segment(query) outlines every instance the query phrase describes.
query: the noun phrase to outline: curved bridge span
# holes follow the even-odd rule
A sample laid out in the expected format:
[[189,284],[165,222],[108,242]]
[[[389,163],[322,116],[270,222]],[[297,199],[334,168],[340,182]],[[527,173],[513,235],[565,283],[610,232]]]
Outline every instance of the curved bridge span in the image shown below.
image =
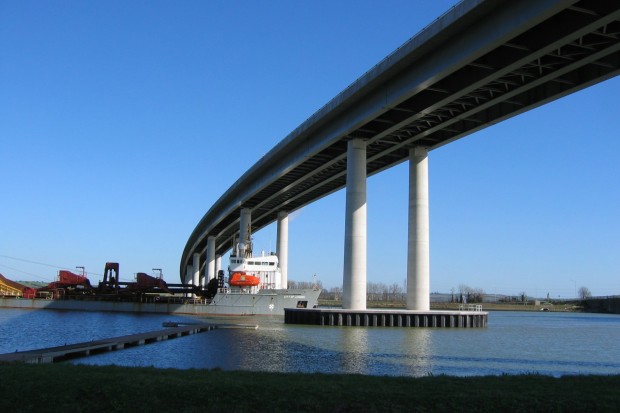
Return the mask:
[[329,102],[273,148],[234,183],[206,213],[188,239],[180,263],[181,280],[189,283],[214,277],[217,266],[217,257],[231,248],[233,237],[241,238],[248,225],[254,232],[278,220],[278,253],[286,280],[287,214],[340,189],[347,187],[347,220],[345,234],[344,306],[360,308],[360,298],[365,291],[365,177],[410,160],[410,180],[408,284],[407,308],[425,310],[428,298],[428,251],[427,156],[428,152],[496,123],[620,74],[620,2],[608,0],[524,0],[507,2],[498,0],[463,0],[380,62]]

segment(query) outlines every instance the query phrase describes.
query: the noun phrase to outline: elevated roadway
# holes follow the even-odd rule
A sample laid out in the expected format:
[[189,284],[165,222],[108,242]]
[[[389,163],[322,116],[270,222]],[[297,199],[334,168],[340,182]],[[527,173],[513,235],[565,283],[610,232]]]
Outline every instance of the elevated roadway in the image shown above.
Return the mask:
[[361,139],[366,144],[366,173],[372,175],[410,159],[410,148],[421,147],[431,151],[496,123],[620,74],[620,0],[526,0],[512,1],[490,0],[465,0],[456,5],[380,62],[324,106],[273,148],[235,182],[204,215],[188,239],[180,263],[180,278],[184,281],[194,254],[206,254],[208,238],[212,240],[211,254],[222,254],[231,248],[232,237],[239,233],[241,209],[251,210],[251,230],[256,231],[275,221],[280,211],[292,212],[346,186],[348,141]]

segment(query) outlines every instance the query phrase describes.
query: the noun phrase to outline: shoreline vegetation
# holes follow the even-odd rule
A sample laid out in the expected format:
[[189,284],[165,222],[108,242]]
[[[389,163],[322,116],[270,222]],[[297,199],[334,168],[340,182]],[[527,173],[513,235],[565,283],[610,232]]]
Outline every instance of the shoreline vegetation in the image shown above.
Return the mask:
[[418,378],[335,374],[307,374],[209,370],[183,370],[130,367],[59,364],[33,365],[7,363],[0,365],[0,396],[3,411],[18,412],[124,412],[128,411],[187,412],[217,411],[238,412],[451,412],[459,411],[480,412],[516,411],[539,412],[615,412],[620,404],[620,376],[564,376],[559,378],[537,375],[467,377],[431,376]]
[[[525,303],[481,303],[483,311],[543,311],[566,312],[582,312],[586,311],[585,307],[578,301],[568,301],[570,302],[552,303],[543,302],[539,303],[529,302]],[[402,301],[367,301],[367,308],[384,309],[405,309],[407,305]],[[442,302],[430,303],[431,310],[442,310],[459,311],[461,304],[457,303]],[[320,307],[341,307],[342,303],[340,300],[327,300],[319,298],[318,303]]]
[[[563,301],[527,301],[522,303],[514,302],[494,302],[470,303],[472,304],[482,304],[482,311],[535,311],[568,312],[603,313],[612,314],[620,314],[620,296],[616,296],[605,299],[571,300]],[[367,308],[380,309],[406,309],[406,305],[404,301],[400,300],[392,300],[388,301],[367,301]],[[430,310],[442,310],[457,311],[461,309],[461,304],[457,302],[430,302]],[[333,307],[340,308],[342,304],[341,300],[328,300],[319,298],[318,305],[326,308]],[[467,309],[467,303],[463,306]]]

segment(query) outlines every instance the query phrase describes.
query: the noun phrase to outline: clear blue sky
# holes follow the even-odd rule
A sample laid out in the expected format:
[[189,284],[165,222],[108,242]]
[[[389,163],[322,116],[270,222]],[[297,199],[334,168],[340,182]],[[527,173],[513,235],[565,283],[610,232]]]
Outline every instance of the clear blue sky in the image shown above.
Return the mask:
[[[177,282],[180,257],[186,241],[201,217],[240,175],[287,134],[367,70],[453,5],[453,1],[163,1],[50,1],[8,0],[0,2],[0,272],[11,279],[53,281],[58,267],[84,266],[96,282],[107,260],[121,263],[121,278],[130,281],[135,273],[162,267],[166,280]],[[433,151],[430,156],[431,248],[431,291],[448,292],[462,284],[499,293],[574,297],[576,288],[587,286],[595,295],[620,294],[620,104],[620,79],[613,79]],[[368,180],[368,282],[403,283],[406,276],[407,170],[405,163]],[[309,281],[315,272],[326,287],[341,285],[344,232],[344,193],[338,192],[293,214],[290,221],[290,279]],[[273,225],[255,234],[255,249],[273,250],[276,236]]]

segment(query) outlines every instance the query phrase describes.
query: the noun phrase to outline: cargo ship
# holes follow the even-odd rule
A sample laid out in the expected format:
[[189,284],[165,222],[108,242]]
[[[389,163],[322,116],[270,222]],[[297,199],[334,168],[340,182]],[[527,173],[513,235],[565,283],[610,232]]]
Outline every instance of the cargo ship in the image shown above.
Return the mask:
[[222,270],[203,287],[192,284],[170,284],[165,282],[161,273],[153,275],[137,273],[133,282],[119,282],[119,263],[106,262],[103,279],[95,288],[84,274],[80,275],[64,270],[59,271],[57,280],[44,287],[36,289],[19,284],[0,275],[0,308],[50,309],[63,310],[182,314],[204,316],[236,316],[265,315],[284,316],[284,308],[316,308],[320,292],[319,288],[289,289],[283,284],[277,256],[272,255],[251,256],[251,246],[238,244],[230,256],[227,278]]
[[287,281],[283,279],[280,269],[277,255],[263,253],[257,256],[252,256],[252,245],[250,240],[236,244],[231,253],[228,269],[228,279],[226,283],[224,271],[220,270],[217,276],[208,282],[206,298],[209,301],[207,305],[214,314],[245,315],[249,314],[278,315],[284,315],[284,308],[312,308],[317,306],[320,289],[316,288],[298,289],[287,289]]

